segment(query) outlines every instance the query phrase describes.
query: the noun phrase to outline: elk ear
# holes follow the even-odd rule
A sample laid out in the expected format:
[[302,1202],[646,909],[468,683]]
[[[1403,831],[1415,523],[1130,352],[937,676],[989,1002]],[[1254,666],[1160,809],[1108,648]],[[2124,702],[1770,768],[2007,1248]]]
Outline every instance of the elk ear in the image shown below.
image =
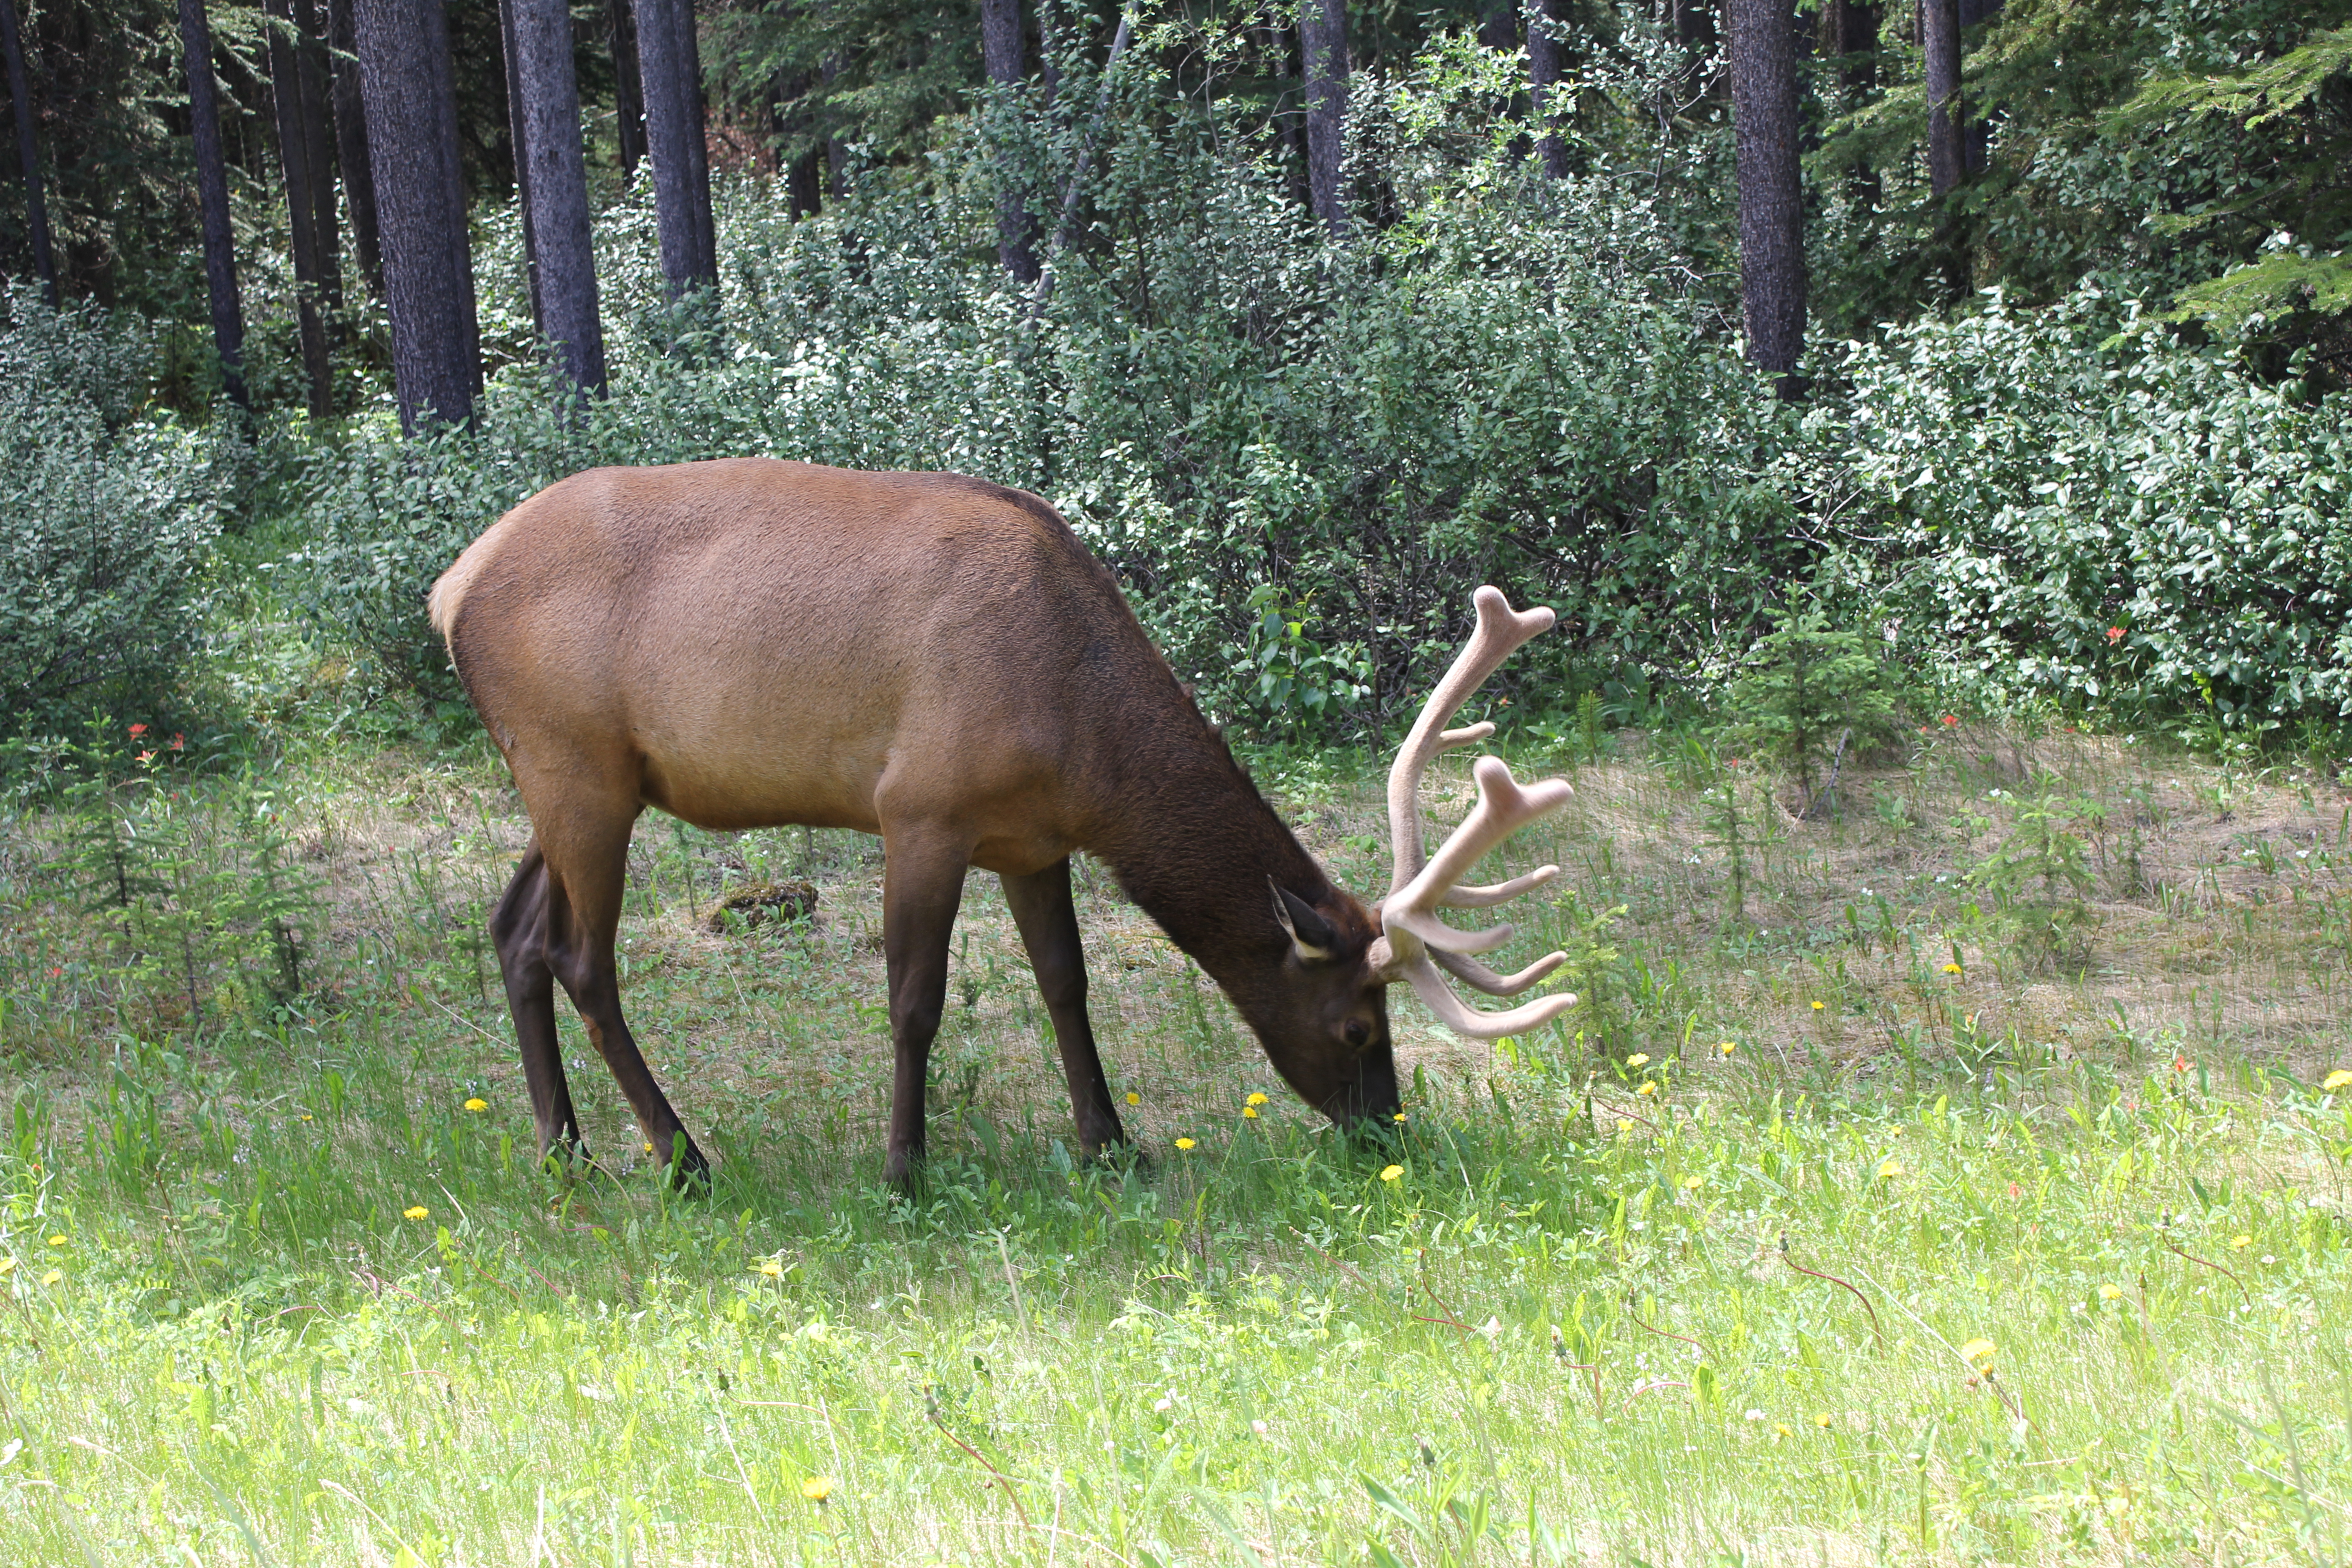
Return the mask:
[[1338,942],[1338,934],[1328,920],[1312,907],[1269,879],[1269,886],[1273,892],[1276,919],[1291,939],[1295,954],[1303,963],[1316,963],[1329,959]]

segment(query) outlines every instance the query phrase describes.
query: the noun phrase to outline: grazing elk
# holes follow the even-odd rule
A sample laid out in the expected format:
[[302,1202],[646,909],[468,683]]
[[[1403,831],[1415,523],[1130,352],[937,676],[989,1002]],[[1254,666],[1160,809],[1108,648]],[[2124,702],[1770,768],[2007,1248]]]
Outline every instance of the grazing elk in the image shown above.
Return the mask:
[[647,805],[712,830],[801,824],[877,833],[885,841],[884,935],[895,1068],[886,1173],[902,1181],[923,1151],[928,1056],[940,1021],[952,925],[968,867],[998,874],[1055,1030],[1082,1144],[1091,1153],[1126,1141],[1090,1032],[1068,858],[1081,848],[1103,859],[1135,901],[1224,990],[1292,1089],[1337,1122],[1389,1118],[1399,1108],[1385,987],[1402,979],[1455,1031],[1486,1038],[1530,1027],[1574,1004],[1560,994],[1494,1014],[1465,1006],[1438,970],[1495,996],[1523,991],[1562,961],[1558,952],[1506,979],[1470,957],[1507,941],[1509,927],[1464,933],[1439,921],[1438,909],[1491,906],[1550,879],[1551,867],[1485,889],[1457,883],[1486,852],[1570,794],[1557,779],[1521,791],[1496,757],[1475,763],[1479,805],[1425,864],[1414,786],[1433,755],[1493,731],[1440,727],[1516,647],[1553,624],[1549,609],[1514,613],[1494,587],[1476,592],[1477,629],[1412,728],[1388,783],[1395,869],[1387,897],[1373,910],[1336,887],[1268,806],[1140,628],[1110,574],[1038,498],[957,475],[857,472],[772,459],[584,471],[530,497],[478,538],[431,590],[430,617],[522,794],[535,836],[490,921],[543,1150],[582,1143],[558,1048],[551,990],[562,984],[652,1142],[696,1177],[708,1167],[645,1062],[620,1010],[614,948],[633,823]]

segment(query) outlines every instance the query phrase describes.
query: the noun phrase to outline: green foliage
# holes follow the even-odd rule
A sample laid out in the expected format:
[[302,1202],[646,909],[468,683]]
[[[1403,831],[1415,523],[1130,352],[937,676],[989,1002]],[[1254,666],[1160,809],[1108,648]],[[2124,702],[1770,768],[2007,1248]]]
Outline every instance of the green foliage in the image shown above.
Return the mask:
[[144,326],[84,307],[51,312],[28,287],[10,290],[0,331],[0,737],[58,722],[97,705],[117,714],[148,710],[163,700],[201,634],[213,549],[225,503],[244,460],[229,424],[202,432],[140,416],[151,351]]
[[2085,900],[2096,884],[2088,864],[2089,844],[2084,835],[2104,824],[2104,810],[2095,800],[2061,793],[2053,780],[2038,779],[2032,795],[2017,797],[2009,835],[1966,874],[1968,882],[1992,899],[1994,922],[2006,928],[2030,963],[2079,968],[2087,959],[2096,918]]
[[1892,738],[1896,694],[1882,641],[1855,629],[1833,627],[1820,608],[1775,612],[1775,629],[1760,637],[1727,685],[1724,705],[1729,739],[1781,765],[1797,779],[1806,816],[1816,805],[1815,780],[1822,763],[1857,742],[1865,749]]

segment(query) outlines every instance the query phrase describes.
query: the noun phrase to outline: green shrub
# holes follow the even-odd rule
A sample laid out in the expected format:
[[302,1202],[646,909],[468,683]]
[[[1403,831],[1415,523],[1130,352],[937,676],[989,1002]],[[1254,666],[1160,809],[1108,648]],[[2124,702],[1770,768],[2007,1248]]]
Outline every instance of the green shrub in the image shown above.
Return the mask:
[[1798,783],[1803,816],[1813,816],[1823,802],[1816,788],[1824,769],[1834,769],[1855,742],[1867,751],[1893,737],[1896,689],[1882,641],[1853,629],[1833,627],[1819,609],[1776,613],[1776,628],[1757,642],[1727,687],[1727,738],[1779,765]]
[[201,634],[212,550],[235,461],[217,446],[230,433],[201,433],[139,416],[152,353],[144,327],[84,308],[52,312],[28,288],[9,291],[0,331],[0,735],[59,725],[93,709],[148,714],[171,686]]

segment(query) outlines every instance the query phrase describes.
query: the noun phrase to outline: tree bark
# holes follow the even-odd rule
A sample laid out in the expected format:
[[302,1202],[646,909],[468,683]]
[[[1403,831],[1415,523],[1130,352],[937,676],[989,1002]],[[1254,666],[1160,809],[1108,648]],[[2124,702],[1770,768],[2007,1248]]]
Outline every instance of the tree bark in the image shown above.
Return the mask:
[[35,118],[14,0],[0,0],[0,55],[4,55],[6,78],[12,100],[35,269],[43,283],[47,302],[54,310],[59,303],[55,259],[35,136]]
[[691,0],[635,0],[649,154],[653,163],[656,216],[663,265],[671,298],[678,299],[698,288],[716,288],[717,269],[701,102],[698,57]]
[[1749,363],[1779,375],[1780,395],[1794,398],[1802,389],[1794,369],[1802,353],[1807,295],[1801,183],[1793,0],[1726,0],[1724,10],[1734,116],[1743,311]]
[[336,142],[328,65],[327,25],[320,0],[294,0],[293,16],[301,36],[296,47],[297,77],[299,83],[307,161],[310,174],[316,263],[320,270],[324,305],[331,313],[341,310],[341,257],[336,188]]
[[203,242],[211,320],[226,395],[241,409],[250,405],[241,366],[244,333],[208,24],[203,0],[178,0],[178,16],[189,89],[194,150],[202,218]]
[[297,284],[299,343],[308,387],[308,410],[315,420],[332,416],[332,370],[320,308],[324,291],[310,158],[310,140],[305,120],[296,41],[287,36],[292,15],[289,0],[265,0],[265,14],[269,18],[267,49],[278,149],[289,223],[289,240]]
[[780,172],[784,175],[792,216],[795,221],[817,214],[823,205],[823,149],[819,146],[800,146],[814,122],[803,99],[812,82],[804,72],[788,79],[779,79],[772,87],[771,129],[777,142]]
[[1477,36],[1480,47],[1499,52],[1515,52],[1518,46],[1518,23],[1514,0],[1483,0]]
[[1920,0],[1919,18],[1927,101],[1929,107],[1928,144],[1931,189],[1937,197],[1948,194],[1960,183],[1966,170],[1959,127],[1959,42],[1956,0]]
[[1307,103],[1307,176],[1311,209],[1335,238],[1344,238],[1349,226],[1341,192],[1345,114],[1349,68],[1345,0],[1301,0],[1299,26]]
[[[1857,98],[1872,91],[1878,82],[1875,63],[1881,17],[1878,5],[1857,4],[1853,0],[1825,0],[1821,15],[1823,51],[1840,57],[1840,79],[1846,93]],[[1848,198],[1862,211],[1874,212],[1880,206],[1883,190],[1879,173],[1866,160],[1854,163],[1848,174]]]
[[1559,180],[1570,174],[1565,144],[1556,127],[1568,106],[1557,90],[1564,76],[1563,48],[1555,33],[1566,0],[1525,0],[1531,110],[1538,129],[1537,149],[1547,175]]
[[359,267],[371,295],[382,297],[383,274],[373,179],[352,15],[352,0],[328,0],[330,61],[334,126],[345,208]]
[[554,343],[569,378],[583,392],[601,392],[606,380],[569,9],[565,0],[509,0],[522,112],[517,117],[524,136],[518,158],[519,174],[528,165],[526,197],[537,246],[535,304],[541,332]]
[[387,312],[391,321],[396,390],[404,429],[414,435],[426,422],[467,423],[480,385],[477,319],[446,18],[440,0],[354,0],[354,27],[379,212]]
[[542,305],[539,261],[527,156],[526,112],[520,76],[515,14],[517,0],[498,0],[504,80],[506,87],[510,152],[523,246],[525,279],[533,323],[545,336],[545,312]]
[[633,178],[637,163],[646,155],[646,144],[641,72],[635,23],[628,0],[607,0],[608,36],[615,76],[616,139],[624,182]]
[[[998,232],[1000,261],[1011,277],[1024,286],[1034,283],[1040,272],[1034,248],[1035,221],[1028,209],[1027,193],[1008,150],[999,159]],[[984,67],[989,82],[1001,89],[1011,89],[1028,76],[1020,0],[982,0],[982,29]]]

